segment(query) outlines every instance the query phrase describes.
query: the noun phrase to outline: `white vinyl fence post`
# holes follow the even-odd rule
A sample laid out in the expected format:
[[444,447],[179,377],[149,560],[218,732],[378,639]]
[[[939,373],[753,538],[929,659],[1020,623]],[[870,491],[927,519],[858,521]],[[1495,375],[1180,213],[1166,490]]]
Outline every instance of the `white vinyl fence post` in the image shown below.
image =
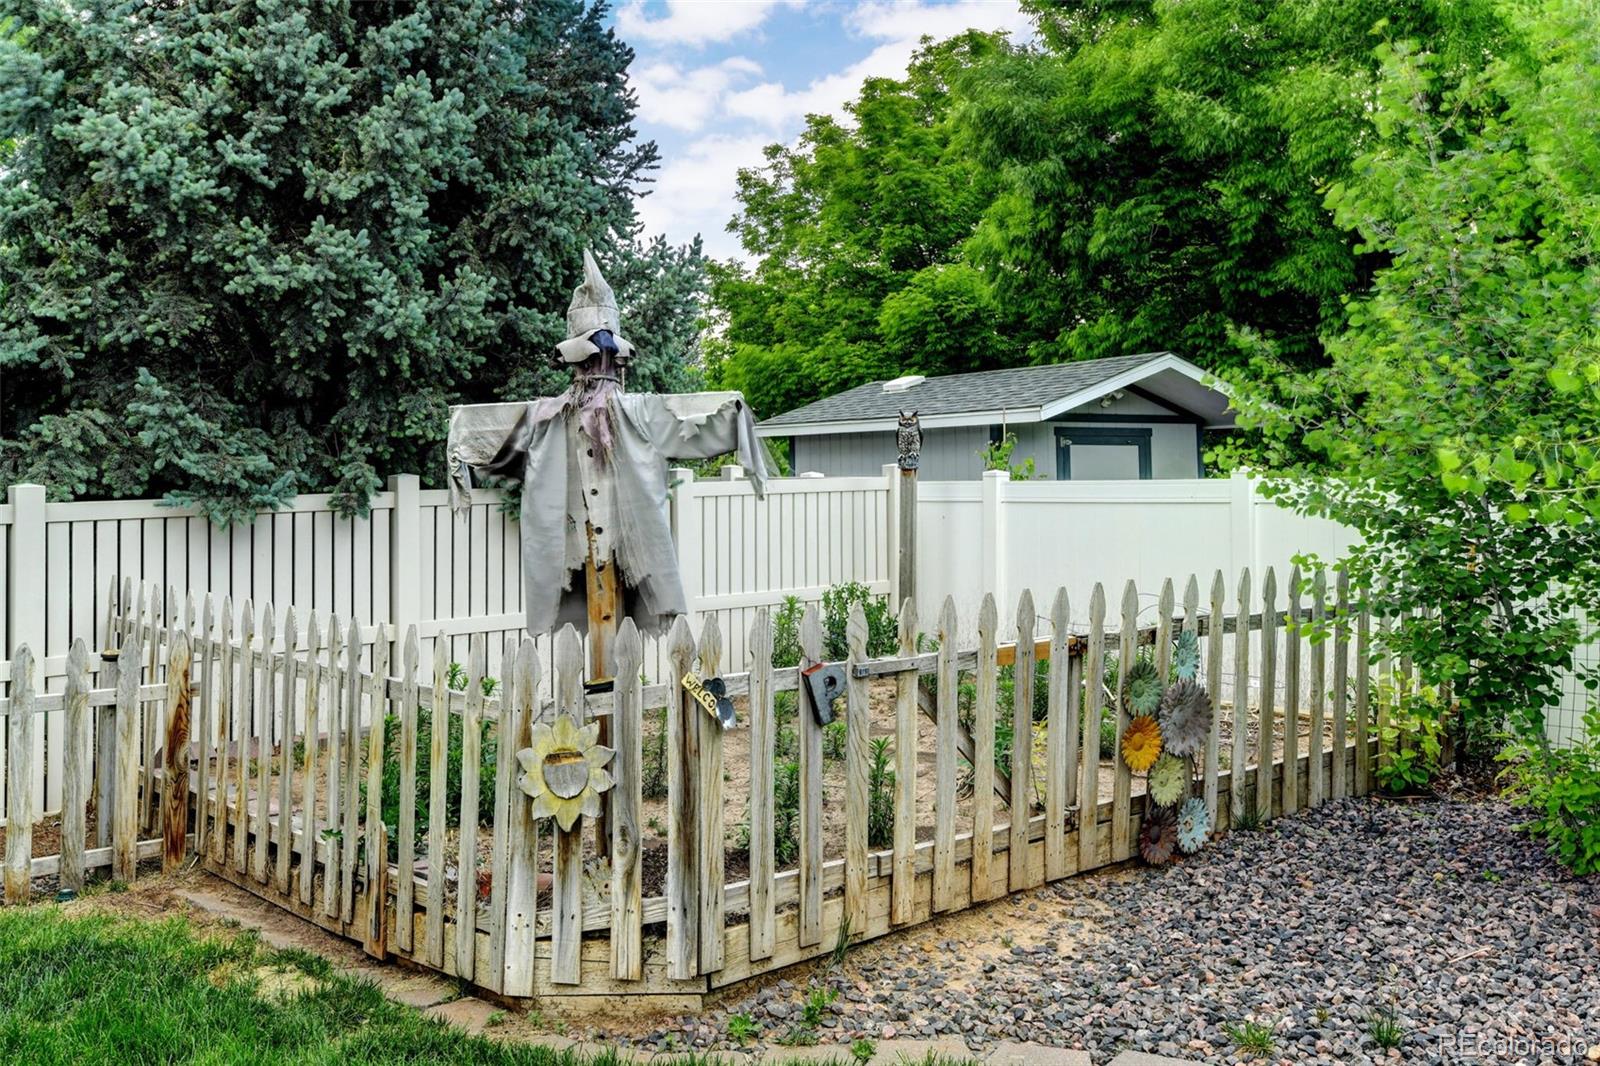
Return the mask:
[[416,474],[391,475],[387,486],[394,496],[394,508],[391,516],[388,559],[390,594],[391,632],[397,640],[402,639],[408,627],[421,621],[421,580],[422,569],[420,555],[420,480]]
[[[1236,471],[1230,475],[1230,506],[1229,510],[1230,538],[1230,565],[1227,573],[1236,575],[1246,568],[1254,571],[1262,567],[1263,561],[1256,558],[1257,546],[1254,481],[1246,472]],[[1274,560],[1280,564],[1287,560]]]
[[[39,666],[37,677],[40,691],[45,687],[43,661],[48,652],[46,645],[46,580],[45,535],[46,489],[37,484],[20,484],[9,487],[8,500],[13,510],[7,566],[6,598],[7,628],[4,655],[23,645],[33,649]],[[33,810],[40,810],[45,800],[44,790],[46,763],[43,729],[32,732],[34,739],[31,763],[8,751],[3,754],[31,767],[33,781]]]
[[1004,470],[990,470],[983,473],[981,497],[982,510],[981,525],[981,549],[982,581],[980,593],[993,593],[997,603],[1011,603],[1005,584],[1006,552],[1006,524],[1004,511],[1007,501],[1010,473]]

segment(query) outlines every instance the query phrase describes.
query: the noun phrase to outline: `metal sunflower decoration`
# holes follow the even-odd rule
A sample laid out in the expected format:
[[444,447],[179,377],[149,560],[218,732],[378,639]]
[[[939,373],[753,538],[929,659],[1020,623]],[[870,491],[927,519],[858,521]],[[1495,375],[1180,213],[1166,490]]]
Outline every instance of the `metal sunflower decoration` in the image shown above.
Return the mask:
[[1179,633],[1175,643],[1172,664],[1174,675],[1180,680],[1193,681],[1197,676],[1199,664],[1199,648],[1197,636],[1193,631],[1185,630]]
[[1170,861],[1176,848],[1178,835],[1176,816],[1171,808],[1156,808],[1147,811],[1139,832],[1138,844],[1141,857],[1150,865],[1161,865]]
[[1209,696],[1203,687],[1193,680],[1180,680],[1166,690],[1161,699],[1160,722],[1167,750],[1178,756],[1195,756],[1203,748],[1212,725],[1213,711]]
[[559,715],[552,724],[540,723],[533,725],[530,747],[516,752],[523,772],[517,779],[518,787],[533,799],[533,818],[553,817],[562,830],[570,830],[580,814],[595,817],[601,813],[600,794],[614,786],[613,778],[605,768],[614,755],[613,749],[598,744],[599,722],[580,727],[569,715]]
[[1199,797],[1190,797],[1179,809],[1177,817],[1177,843],[1180,850],[1186,854],[1196,853],[1203,846],[1211,831],[1211,820],[1204,800]]
[[1124,761],[1130,770],[1141,773],[1149,769],[1162,751],[1162,732],[1155,718],[1148,715],[1141,715],[1131,720],[1123,735],[1121,750]]
[[1132,710],[1138,715],[1151,715],[1156,711],[1161,697],[1162,687],[1154,665],[1148,659],[1137,659],[1129,670],[1127,677],[1127,697]]
[[1147,792],[1153,802],[1163,807],[1171,807],[1183,799],[1188,789],[1189,775],[1187,761],[1169,752],[1161,755],[1151,768],[1147,783]]

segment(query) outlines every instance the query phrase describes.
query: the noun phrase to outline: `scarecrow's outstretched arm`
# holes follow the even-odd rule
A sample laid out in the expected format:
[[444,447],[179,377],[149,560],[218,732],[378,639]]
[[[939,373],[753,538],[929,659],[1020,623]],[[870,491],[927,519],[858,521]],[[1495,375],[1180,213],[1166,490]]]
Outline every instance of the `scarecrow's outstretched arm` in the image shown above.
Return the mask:
[[519,402],[451,407],[451,417],[446,449],[451,507],[458,512],[469,504],[473,472],[518,479],[522,474],[534,417],[534,404]]
[[763,444],[756,435],[754,419],[740,392],[728,391],[702,393],[635,396],[631,399],[645,401],[640,412],[646,417],[654,445],[669,459],[692,459],[707,458],[732,452],[736,454],[758,498],[763,498],[768,472]]

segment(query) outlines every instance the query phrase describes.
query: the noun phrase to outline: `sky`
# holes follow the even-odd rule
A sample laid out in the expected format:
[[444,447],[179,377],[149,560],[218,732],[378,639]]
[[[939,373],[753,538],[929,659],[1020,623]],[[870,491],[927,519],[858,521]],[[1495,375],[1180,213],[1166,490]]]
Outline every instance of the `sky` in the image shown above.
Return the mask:
[[656,140],[662,163],[639,211],[648,235],[664,233],[672,243],[684,243],[700,232],[708,255],[721,259],[741,254],[736,238],[724,230],[734,212],[737,169],[761,164],[763,147],[774,142],[792,143],[802,130],[807,113],[841,114],[867,77],[902,75],[923,34],[940,40],[970,28],[1009,31],[1019,40],[1029,36],[1030,25],[1014,0],[620,0],[612,19],[619,36],[637,52],[629,77],[640,101],[635,123],[641,138]]

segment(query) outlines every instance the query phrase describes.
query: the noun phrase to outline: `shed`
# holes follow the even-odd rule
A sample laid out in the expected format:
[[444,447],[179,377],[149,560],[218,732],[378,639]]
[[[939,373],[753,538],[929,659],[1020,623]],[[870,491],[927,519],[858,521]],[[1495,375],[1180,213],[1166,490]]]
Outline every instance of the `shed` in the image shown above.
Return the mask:
[[756,428],[760,436],[789,440],[793,470],[837,476],[874,475],[896,458],[896,432],[901,412],[917,412],[923,430],[921,476],[933,480],[977,479],[984,469],[982,451],[1009,431],[1018,438],[1011,465],[1034,459],[1036,478],[1069,480],[1175,479],[1203,477],[1202,432],[1236,425],[1227,393],[1198,366],[1169,351],[933,377],[915,375],[865,384],[765,420]]

